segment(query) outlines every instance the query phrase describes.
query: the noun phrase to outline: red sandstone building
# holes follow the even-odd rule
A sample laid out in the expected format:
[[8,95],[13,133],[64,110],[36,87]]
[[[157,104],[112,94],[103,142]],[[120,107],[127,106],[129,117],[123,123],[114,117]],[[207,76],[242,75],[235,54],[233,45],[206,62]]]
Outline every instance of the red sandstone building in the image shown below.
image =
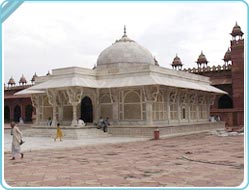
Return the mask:
[[[30,123],[32,122],[33,108],[30,96],[26,95],[14,95],[15,93],[31,86],[32,84],[31,85],[27,85],[27,81],[24,76],[22,76],[19,81],[19,86],[16,86],[16,84],[12,76],[8,82],[8,85],[4,87],[4,122],[8,122],[12,121],[19,122],[21,117],[25,123]],[[31,81],[33,83],[36,75],[34,75]]]
[[[185,71],[210,77],[213,86],[225,91],[229,94],[217,96],[211,109],[210,115],[219,116],[221,120],[225,121],[227,126],[244,126],[244,44],[243,33],[241,30],[240,26],[236,23],[231,33],[232,39],[230,43],[232,45],[228,49],[224,56],[224,65],[220,65],[211,67],[207,66],[208,62],[205,56],[202,51],[196,63],[197,63],[197,68],[189,69],[184,69]],[[174,58],[177,59],[173,61],[172,66],[173,68],[182,67],[182,65],[179,58]]]
[[[227,51],[224,56],[224,65],[220,65],[211,67],[208,66],[208,62],[205,56],[202,51],[196,62],[197,64],[197,68],[189,69],[184,69],[184,71],[206,76],[210,77],[213,86],[225,91],[229,94],[217,96],[211,109],[210,115],[219,116],[221,120],[225,121],[227,126],[244,126],[244,44],[243,33],[240,27],[236,24],[231,32],[232,38],[231,43],[231,47]],[[31,99],[29,96],[14,96],[15,93],[26,88],[30,87],[30,85],[26,85],[27,83],[26,79],[22,76],[19,82],[19,86],[16,86],[13,78],[11,77],[8,83],[8,86],[4,88],[4,121],[8,122],[13,120],[17,122],[22,118],[24,122],[32,122],[33,109]],[[182,63],[179,57],[177,55],[173,61],[172,65],[173,69],[182,69]],[[33,83],[35,79],[36,75],[35,73],[31,81]]]

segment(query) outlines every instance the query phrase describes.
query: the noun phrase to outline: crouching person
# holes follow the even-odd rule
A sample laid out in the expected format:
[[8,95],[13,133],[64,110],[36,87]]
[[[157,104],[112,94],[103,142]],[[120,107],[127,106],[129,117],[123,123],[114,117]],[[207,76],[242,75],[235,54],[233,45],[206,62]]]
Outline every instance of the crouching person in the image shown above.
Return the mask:
[[110,125],[109,118],[108,116],[103,122],[103,131],[106,132],[107,132],[107,127]]
[[78,120],[78,127],[82,127],[87,125],[86,124],[80,117]]

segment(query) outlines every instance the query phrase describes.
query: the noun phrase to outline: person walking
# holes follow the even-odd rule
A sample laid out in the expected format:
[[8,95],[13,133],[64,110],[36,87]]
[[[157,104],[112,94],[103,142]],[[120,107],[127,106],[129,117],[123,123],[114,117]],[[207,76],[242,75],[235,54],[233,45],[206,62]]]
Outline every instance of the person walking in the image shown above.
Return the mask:
[[57,129],[56,136],[54,140],[55,142],[57,138],[61,139],[59,140],[62,141],[62,137],[63,135],[62,131],[60,127],[60,123],[57,123]]
[[17,126],[15,122],[11,122],[10,126],[11,126],[12,143],[11,149],[12,155],[12,156],[11,160],[15,160],[15,157],[18,153],[22,159],[24,157],[24,155],[25,154],[21,153],[21,149],[20,145],[22,144],[22,133],[18,127]]

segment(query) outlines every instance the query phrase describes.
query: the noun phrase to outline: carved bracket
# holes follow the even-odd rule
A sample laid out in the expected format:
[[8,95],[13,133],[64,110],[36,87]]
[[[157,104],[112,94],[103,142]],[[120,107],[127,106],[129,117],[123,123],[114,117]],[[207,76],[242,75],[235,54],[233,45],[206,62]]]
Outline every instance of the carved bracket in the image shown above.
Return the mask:
[[145,101],[149,101],[156,102],[157,100],[158,95],[160,91],[160,86],[158,85],[156,86],[143,86],[143,91],[145,99]]
[[111,99],[111,103],[116,102],[118,102],[118,89],[116,88],[112,88],[114,89],[109,89],[110,99]]
[[188,94],[186,90],[184,90],[180,92],[180,104],[186,104],[188,101]]
[[198,98],[198,104],[204,104],[205,103],[205,99],[204,95],[200,95]]
[[69,103],[73,105],[74,104],[79,104],[83,95],[83,88],[82,88],[73,87],[69,88],[66,90],[69,102]]
[[192,93],[194,94],[190,94],[189,98],[190,100],[191,105],[192,104],[196,104],[197,102],[197,93]]
[[32,94],[31,97],[31,99],[33,107],[38,108],[40,103],[40,95]]
[[178,94],[177,89],[173,89],[169,91],[169,99],[171,103],[176,103],[177,102],[177,98]]
[[56,99],[57,95],[57,91],[53,89],[47,89],[46,91],[48,99],[49,104],[53,106],[57,106],[57,100],[56,102],[57,97]]

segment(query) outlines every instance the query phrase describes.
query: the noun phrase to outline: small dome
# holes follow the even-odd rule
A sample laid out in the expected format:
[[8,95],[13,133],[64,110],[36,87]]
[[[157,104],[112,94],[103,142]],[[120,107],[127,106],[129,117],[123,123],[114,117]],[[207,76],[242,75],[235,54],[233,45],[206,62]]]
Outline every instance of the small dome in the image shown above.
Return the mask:
[[126,32],[126,28],[124,28],[124,34],[120,40],[116,40],[116,42],[109,47],[103,50],[100,54],[97,61],[97,66],[102,65],[123,63],[136,64],[151,64],[155,65],[155,62],[153,57],[151,53],[146,49],[138,44],[134,41],[127,37]]
[[12,76],[11,77],[8,82],[8,85],[12,85],[11,86],[16,84]]
[[229,48],[228,49],[226,53],[225,52],[224,59],[222,59],[226,62],[231,61],[231,52]]
[[35,82],[35,78],[38,77],[36,73],[36,71],[31,80],[32,83]]
[[233,28],[232,33],[229,33],[234,37],[239,36],[243,36],[244,33],[242,32],[240,27],[237,23],[237,21],[235,25]]
[[26,84],[27,82],[26,78],[24,76],[23,74],[19,81],[19,85],[21,83],[22,84]]
[[202,51],[201,50],[201,54],[200,54],[196,63],[201,65],[202,64],[207,64],[208,62],[205,55],[204,55]]
[[171,65],[174,66],[182,66],[182,64],[181,60],[177,55],[176,53],[176,56],[173,61]]

